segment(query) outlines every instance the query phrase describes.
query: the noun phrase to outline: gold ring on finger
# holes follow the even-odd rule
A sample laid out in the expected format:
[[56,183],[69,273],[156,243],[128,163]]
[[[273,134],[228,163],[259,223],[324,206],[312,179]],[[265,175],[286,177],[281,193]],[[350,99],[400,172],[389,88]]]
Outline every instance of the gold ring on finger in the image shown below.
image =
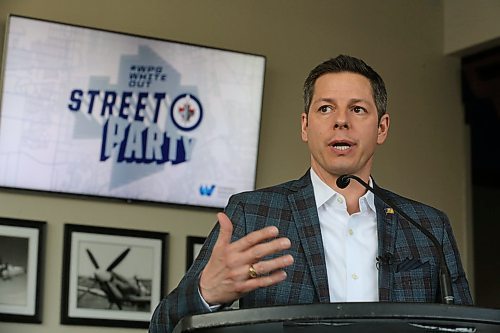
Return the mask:
[[252,278],[252,279],[257,277],[258,275],[258,274],[253,265],[250,265],[248,272],[249,277]]

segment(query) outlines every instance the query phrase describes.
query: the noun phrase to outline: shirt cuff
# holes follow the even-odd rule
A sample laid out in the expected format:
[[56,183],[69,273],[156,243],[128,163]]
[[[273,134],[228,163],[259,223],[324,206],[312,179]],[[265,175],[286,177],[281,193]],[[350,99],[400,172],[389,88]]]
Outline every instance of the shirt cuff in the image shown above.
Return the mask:
[[201,294],[199,287],[198,288],[198,292],[199,296],[202,301],[202,302],[206,309],[212,312],[216,311],[220,309],[222,305],[221,304],[211,305],[208,304]]

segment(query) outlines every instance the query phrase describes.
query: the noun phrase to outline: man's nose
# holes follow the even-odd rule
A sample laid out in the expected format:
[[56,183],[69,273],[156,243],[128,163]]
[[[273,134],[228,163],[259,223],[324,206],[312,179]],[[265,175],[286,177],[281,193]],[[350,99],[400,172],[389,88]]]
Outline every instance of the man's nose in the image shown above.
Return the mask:
[[348,129],[349,127],[348,115],[346,111],[344,111],[338,110],[335,115],[334,121],[334,129],[344,129],[342,128]]

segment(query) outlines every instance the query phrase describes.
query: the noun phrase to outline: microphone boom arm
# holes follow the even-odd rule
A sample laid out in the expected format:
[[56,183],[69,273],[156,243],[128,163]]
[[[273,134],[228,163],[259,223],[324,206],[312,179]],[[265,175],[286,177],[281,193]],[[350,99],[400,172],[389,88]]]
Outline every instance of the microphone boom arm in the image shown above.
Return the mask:
[[381,200],[395,211],[408,222],[413,225],[429,238],[438,253],[440,265],[440,280],[439,278],[442,303],[445,304],[453,304],[454,302],[453,290],[452,289],[450,273],[445,261],[444,253],[439,242],[435,236],[429,231],[416,222],[396,206],[377,189],[373,188],[356,175],[342,175],[337,180],[337,186],[342,189],[348,186],[350,179],[354,179],[365,188],[373,193]]

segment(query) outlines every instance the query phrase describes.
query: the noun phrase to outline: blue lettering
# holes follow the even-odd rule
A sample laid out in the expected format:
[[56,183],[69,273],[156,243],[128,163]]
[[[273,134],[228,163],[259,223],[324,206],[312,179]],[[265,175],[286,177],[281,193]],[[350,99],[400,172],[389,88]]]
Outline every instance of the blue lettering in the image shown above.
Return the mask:
[[125,161],[130,162],[136,160],[143,160],[143,155],[144,145],[145,143],[143,139],[143,132],[146,133],[146,128],[144,124],[139,122],[134,122],[128,126],[128,132],[126,135],[126,140],[124,140],[125,144],[123,157]]
[[75,104],[68,104],[68,108],[72,111],[79,111],[81,106],[81,99],[83,95],[83,91],[78,89],[76,89],[72,91],[70,97],[70,101],[74,103]]
[[216,186],[215,185],[207,186],[201,185],[199,189],[200,194],[203,196],[210,196],[212,195],[214,190]]
[[128,114],[125,112],[128,107],[129,109],[130,105],[130,99],[132,95],[132,92],[123,92],[122,97],[121,103],[119,111],[119,117],[126,119],[128,118]]
[[181,136],[175,133],[162,132],[157,125],[151,124],[148,128],[143,122],[134,122],[130,123],[124,118],[112,116],[105,123],[103,130],[103,139],[101,147],[101,155],[100,160],[105,161],[114,154],[112,152],[117,150],[116,161],[130,163],[148,163],[155,162],[160,165],[169,161],[173,164],[185,162],[190,159],[196,140],[192,138]]
[[165,98],[166,97],[166,93],[155,93],[154,96],[155,101],[156,99],[156,104],[154,116],[153,122],[156,124],[158,122],[158,118],[160,109],[161,103]]
[[[73,89],[70,94],[67,106],[69,110],[75,112],[80,111],[92,114],[95,109],[100,111],[99,115],[105,119],[117,115],[124,119],[144,122],[146,115],[151,115],[149,120],[153,123],[158,123],[160,112],[168,112],[168,105],[165,103],[167,95],[165,92],[155,92],[157,93],[127,91],[119,92],[108,90],[107,91],[93,90],[84,91],[80,89]],[[87,104],[88,108],[83,106]]]
[[185,152],[185,159],[186,161],[190,160],[193,146],[194,146],[196,139],[194,138],[189,138],[184,136],[180,137],[182,138],[183,147]]
[[125,119],[117,117],[110,117],[105,123],[103,127],[103,137],[101,147],[101,155],[100,160],[103,161],[107,160],[111,155],[113,148],[123,141],[126,135],[125,132],[127,128],[128,123]]
[[164,135],[160,130],[157,125],[153,124],[148,128],[146,141],[147,143],[145,150],[145,157],[146,161],[160,160],[159,161],[163,160],[162,146],[164,139]]
[[88,114],[91,114],[92,112],[93,107],[95,98],[95,96],[98,96],[99,94],[99,90],[90,90],[89,89],[88,94],[90,98],[88,112]]
[[113,114],[113,107],[116,101],[116,92],[112,91],[105,91],[101,112],[101,116],[105,116],[106,114],[106,109],[108,109],[108,116],[114,115]]
[[143,110],[145,110],[146,106],[146,102],[144,102],[144,99],[148,100],[147,99],[149,94],[146,92],[141,92],[138,94],[138,98],[136,108],[135,116],[134,120],[139,121],[143,121],[144,119],[144,117],[141,112]]

